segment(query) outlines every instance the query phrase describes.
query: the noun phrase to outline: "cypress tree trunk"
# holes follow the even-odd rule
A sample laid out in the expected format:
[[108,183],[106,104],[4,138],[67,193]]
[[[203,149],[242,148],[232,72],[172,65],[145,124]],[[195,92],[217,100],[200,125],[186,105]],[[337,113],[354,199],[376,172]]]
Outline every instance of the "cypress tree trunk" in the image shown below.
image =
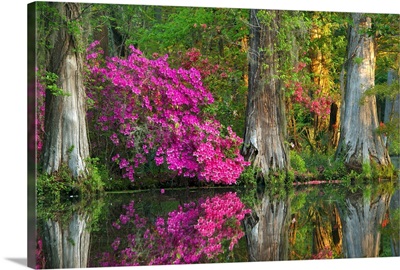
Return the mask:
[[61,164],[67,164],[72,173],[75,178],[86,175],[85,159],[89,156],[89,149],[87,135],[86,124],[85,91],[83,83],[83,54],[80,52],[83,48],[80,39],[80,34],[73,31],[79,31],[80,5],[77,3],[54,3],[55,7],[59,10],[60,18],[60,27],[53,33],[54,43],[54,47],[50,53],[49,71],[58,75],[57,86],[63,90],[64,94],[60,95],[56,95],[47,89],[46,96],[45,137],[42,160],[43,172],[51,174],[59,170]]
[[245,126],[244,142],[241,152],[245,159],[253,162],[254,166],[261,168],[263,175],[267,174],[271,171],[288,168],[288,156],[284,145],[284,141],[286,132],[285,108],[281,88],[281,83],[278,77],[278,69],[279,55],[275,46],[278,41],[277,35],[279,27],[281,11],[265,11],[270,20],[267,23],[258,17],[259,10],[250,10],[250,36],[249,59],[249,82]]
[[359,13],[352,14],[353,24],[349,30],[347,74],[345,89],[344,112],[342,116],[339,145],[338,144],[337,154],[344,154],[346,164],[360,169],[363,163],[370,164],[371,160],[383,166],[390,164],[390,158],[384,146],[382,139],[376,132],[378,125],[378,121],[376,100],[375,96],[366,97],[364,102],[360,104],[361,99],[365,91],[374,86],[375,72],[375,42],[373,37],[368,32],[371,28],[371,18]]

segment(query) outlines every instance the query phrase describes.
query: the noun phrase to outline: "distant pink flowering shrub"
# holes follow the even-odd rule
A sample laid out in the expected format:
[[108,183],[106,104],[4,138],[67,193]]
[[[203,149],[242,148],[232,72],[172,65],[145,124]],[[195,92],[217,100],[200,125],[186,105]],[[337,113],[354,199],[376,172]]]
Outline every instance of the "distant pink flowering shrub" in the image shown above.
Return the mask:
[[[310,112],[315,114],[322,118],[326,118],[330,113],[330,108],[333,101],[333,97],[325,95],[319,88],[314,91],[310,91],[310,89],[305,89],[303,82],[297,81],[292,81],[287,84],[288,88],[293,90],[292,100],[296,103],[302,106]],[[300,72],[306,67],[306,63],[300,62],[293,70],[295,74],[299,74],[302,76]]]
[[[204,112],[204,108],[214,101],[211,93],[203,86],[201,75],[197,69],[171,68],[167,61],[167,55],[153,60],[145,58],[140,51],[131,46],[132,53],[125,59],[114,57],[105,60],[100,59],[101,53],[96,46],[99,42],[95,42],[88,48],[87,55],[89,74],[89,82],[87,88],[87,94],[93,104],[92,109],[88,113],[88,117],[98,134],[107,137],[112,143],[115,149],[111,158],[124,172],[123,176],[133,181],[136,168],[153,158],[157,166],[164,164],[171,170],[183,176],[216,183],[227,184],[234,184],[248,162],[245,162],[239,151],[242,140],[229,127],[225,128],[212,116]],[[104,147],[104,145],[94,145],[94,147]]]
[[124,207],[126,212],[112,225],[119,231],[123,225],[131,232],[124,238],[117,237],[111,245],[111,251],[102,254],[99,263],[101,267],[115,266],[150,265],[183,264],[216,261],[219,254],[224,253],[223,243],[229,244],[227,249],[232,250],[240,238],[244,236],[240,223],[249,212],[235,193],[229,192],[222,195],[217,195],[197,203],[192,202],[179,206],[177,210],[170,212],[167,219],[158,217],[154,224],[149,224],[147,220],[139,217],[134,208],[134,201]]

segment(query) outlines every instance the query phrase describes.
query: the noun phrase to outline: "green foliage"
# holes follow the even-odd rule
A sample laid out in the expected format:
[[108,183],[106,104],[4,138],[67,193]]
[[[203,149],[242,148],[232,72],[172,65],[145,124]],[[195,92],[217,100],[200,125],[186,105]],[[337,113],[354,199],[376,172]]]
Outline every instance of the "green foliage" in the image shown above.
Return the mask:
[[70,154],[71,154],[74,149],[74,145],[72,145],[67,149],[67,153]]
[[68,33],[74,36],[78,36],[81,35],[81,27],[80,22],[76,20],[71,20],[73,21],[67,21],[67,29]]
[[354,57],[353,59],[354,63],[358,64],[358,65],[362,63],[363,62],[363,58],[361,57]]
[[74,214],[78,213],[83,216],[88,216],[87,229],[91,232],[95,232],[100,230],[99,217],[103,214],[104,203],[103,199],[85,200],[64,199],[61,201],[38,201],[37,214],[39,227],[41,230],[42,222],[49,220],[58,221],[60,225],[64,228],[68,227],[71,219]]
[[307,171],[306,164],[302,157],[295,151],[291,150],[290,153],[290,165],[292,169],[300,173],[306,173]]
[[39,80],[42,84],[44,84],[47,90],[49,90],[52,95],[57,96],[70,96],[71,94],[64,91],[62,88],[58,87],[58,75],[54,73],[47,71],[43,74],[38,74]]
[[362,174],[361,174],[363,178],[366,178],[364,179],[368,180],[372,179],[372,169],[370,163],[363,163],[362,166]]
[[347,174],[347,170],[343,159],[335,159],[332,157],[328,157],[328,165],[323,172],[324,178],[328,180],[340,180],[343,176]]
[[240,177],[237,182],[238,187],[243,188],[243,195],[241,196],[241,200],[246,206],[251,208],[255,206],[258,200],[257,194],[263,192],[262,188],[260,184],[260,180],[262,180],[262,173],[261,168],[251,165],[244,169]]
[[295,196],[292,196],[291,201],[291,212],[293,213],[297,213],[301,212],[303,207],[305,207],[305,206],[307,202],[307,196],[308,196],[306,192],[297,192],[296,191]]
[[85,194],[93,194],[97,193],[102,192],[104,191],[105,181],[109,179],[108,171],[107,170],[105,166],[99,163],[99,159],[97,158],[88,158],[84,161],[86,162],[86,167],[88,171],[88,174],[86,178],[83,182],[82,188],[82,192]]
[[362,104],[364,102],[366,97],[372,96],[376,96],[382,99],[384,98],[388,98],[391,100],[395,100],[396,98],[400,93],[400,88],[399,81],[396,81],[389,85],[386,83],[378,84],[371,88],[365,91],[363,96],[361,99]]
[[104,181],[108,178],[108,173],[104,166],[98,164],[98,159],[94,158],[89,158],[85,161],[86,163],[87,173],[86,177],[78,179],[74,178],[67,164],[63,163],[57,172],[55,172],[51,175],[44,173],[38,175],[37,180],[37,196],[38,200],[44,203],[55,202],[60,202],[71,197],[78,197],[88,199],[92,198],[96,194],[100,193],[104,191]]
[[63,181],[58,181],[56,180],[56,176],[51,176],[44,174],[40,174],[37,178],[37,197],[38,201],[42,202],[45,201],[52,201],[56,202],[61,200],[61,193],[65,193],[70,191],[70,187]]
[[292,151],[290,153],[290,157],[291,167],[295,174],[295,179],[300,182],[310,180],[343,180],[346,184],[349,187],[355,183],[361,184],[367,181],[377,181],[380,179],[395,179],[397,172],[393,165],[381,166],[373,162],[371,163],[364,163],[359,171],[353,170],[346,167],[344,157],[340,156],[336,158],[334,153],[328,154],[306,150],[301,152]]
[[[266,189],[268,192],[269,196],[274,197],[276,197],[282,199],[286,197],[287,195],[288,188],[291,188],[292,180],[291,182],[286,171],[284,170],[277,170],[279,171],[270,172],[268,176],[266,177],[265,178]],[[288,187],[287,184],[291,184]]]
[[260,177],[261,173],[261,169],[257,167],[253,166],[247,166],[243,171],[240,177],[237,182],[237,184],[244,187],[245,188],[255,188],[257,184],[257,178]]

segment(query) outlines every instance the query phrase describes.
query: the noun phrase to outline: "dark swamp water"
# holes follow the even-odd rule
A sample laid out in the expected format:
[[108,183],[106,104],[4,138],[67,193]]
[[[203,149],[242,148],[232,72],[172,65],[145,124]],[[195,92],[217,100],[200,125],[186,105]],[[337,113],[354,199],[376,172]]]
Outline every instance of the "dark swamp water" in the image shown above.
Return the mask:
[[38,207],[38,231],[37,268],[72,268],[162,264],[183,264],[225,262],[273,261],[400,256],[400,191],[397,183],[388,181],[375,184],[369,184],[352,190],[339,184],[301,185],[288,192],[269,194],[267,189],[263,191],[223,188],[164,190],[157,190],[129,193],[108,193],[99,199],[88,202],[78,201],[68,201],[61,205],[53,205]]

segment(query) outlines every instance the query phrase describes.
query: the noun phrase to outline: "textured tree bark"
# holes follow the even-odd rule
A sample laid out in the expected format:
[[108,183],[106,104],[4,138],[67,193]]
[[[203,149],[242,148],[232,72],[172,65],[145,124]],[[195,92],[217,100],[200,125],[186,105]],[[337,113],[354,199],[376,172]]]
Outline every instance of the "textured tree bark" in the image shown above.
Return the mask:
[[249,82],[245,126],[244,142],[241,152],[247,161],[253,161],[254,166],[261,168],[263,175],[268,174],[270,170],[286,169],[288,165],[288,157],[284,142],[286,131],[285,109],[281,87],[281,83],[278,77],[278,68],[279,56],[275,47],[279,25],[281,11],[265,11],[271,20],[267,23],[258,18],[259,10],[250,10],[250,35],[249,58]]
[[59,10],[60,18],[67,18],[62,23],[59,28],[54,34],[54,47],[50,56],[49,71],[58,75],[57,85],[68,95],[54,95],[47,89],[46,96],[45,137],[42,160],[43,172],[51,174],[59,170],[60,166],[64,163],[68,165],[74,177],[86,176],[85,158],[89,157],[89,149],[87,136],[86,119],[85,91],[83,83],[83,55],[79,52],[82,48],[77,34],[73,34],[69,26],[79,18],[80,14],[79,4],[75,3],[54,3]]
[[361,193],[354,194],[346,199],[344,207],[339,209],[343,227],[343,254],[345,258],[355,258],[378,257],[381,237],[380,229],[390,202],[391,195],[387,193],[378,194],[373,197],[366,197]]
[[346,164],[362,168],[360,167],[365,163],[370,164],[371,160],[383,166],[390,164],[390,158],[384,146],[382,139],[376,132],[378,125],[377,109],[375,96],[368,96],[361,105],[360,101],[365,91],[374,86],[375,72],[375,44],[373,36],[370,36],[367,32],[371,27],[371,19],[363,14],[356,13],[352,14],[353,26],[350,27],[348,49],[347,56],[348,60],[347,67],[347,75],[345,88],[344,111],[341,122],[340,137],[337,154],[344,154]]
[[254,207],[254,212],[251,216],[244,220],[245,231],[248,247],[249,261],[273,261],[288,260],[289,241],[288,237],[289,227],[288,217],[290,216],[288,212],[289,208],[289,204],[288,200],[272,200],[267,196],[263,196],[261,202]]
[[89,249],[90,237],[90,233],[87,227],[89,216],[86,214],[79,214],[75,212],[68,224],[63,224],[59,221],[50,219],[44,222],[44,227],[43,231],[44,237],[44,248],[46,259],[46,268],[50,268],[54,269],[59,268],[87,268]]

